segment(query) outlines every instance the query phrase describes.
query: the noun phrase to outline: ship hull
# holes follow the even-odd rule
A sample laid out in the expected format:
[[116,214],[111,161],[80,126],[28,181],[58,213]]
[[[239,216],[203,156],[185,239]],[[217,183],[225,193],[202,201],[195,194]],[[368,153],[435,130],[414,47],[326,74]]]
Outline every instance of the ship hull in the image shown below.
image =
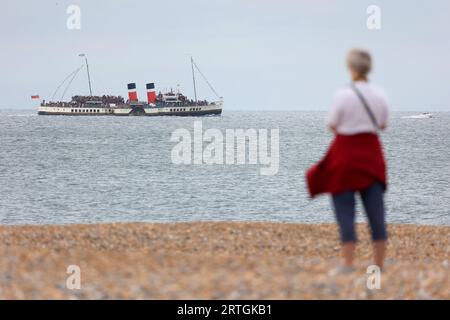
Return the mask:
[[222,114],[223,103],[213,104],[205,106],[163,107],[145,107],[140,108],[123,106],[125,107],[115,107],[107,108],[103,107],[99,108],[56,107],[52,106],[40,106],[38,109],[38,115],[51,115],[74,116],[195,116],[218,115]]

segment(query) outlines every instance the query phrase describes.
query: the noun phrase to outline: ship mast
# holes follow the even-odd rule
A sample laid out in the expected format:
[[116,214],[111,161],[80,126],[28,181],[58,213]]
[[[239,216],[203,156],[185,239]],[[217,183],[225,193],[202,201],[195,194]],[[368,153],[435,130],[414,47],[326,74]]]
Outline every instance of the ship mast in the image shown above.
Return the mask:
[[89,87],[90,96],[92,97],[92,92],[90,76],[88,62],[86,54],[83,53],[78,55],[81,57],[84,57],[85,58],[85,62],[87,70],[88,81]]
[[[204,80],[211,90],[216,96],[218,98],[221,100],[224,98],[220,96],[211,84],[206,77],[202,72],[194,61],[191,55],[191,61],[192,69],[194,84],[194,92],[196,97],[195,83],[194,70],[194,66],[195,68]],[[197,98],[196,99],[197,101]]]
[[194,62],[192,56],[191,57],[191,65],[193,81],[194,94],[195,100],[196,106],[197,104],[197,99],[196,84],[195,79],[194,66]]

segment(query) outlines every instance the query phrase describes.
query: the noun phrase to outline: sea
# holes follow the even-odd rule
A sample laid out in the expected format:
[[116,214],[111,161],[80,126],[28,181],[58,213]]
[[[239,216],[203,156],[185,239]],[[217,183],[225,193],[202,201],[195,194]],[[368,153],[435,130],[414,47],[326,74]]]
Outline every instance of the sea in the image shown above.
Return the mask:
[[[318,223],[335,221],[329,197],[325,195],[313,200],[309,199],[305,184],[305,171],[325,154],[332,137],[324,125],[325,112],[312,111],[274,111],[258,112],[225,110],[222,116],[204,117],[190,117],[38,116],[35,110],[1,110],[0,118],[0,224],[56,224],[130,222],[228,221],[260,221]],[[418,112],[392,113],[390,126],[381,136],[388,165],[389,188],[386,194],[387,222],[392,223],[439,225],[450,225],[450,112],[435,112],[432,119],[413,119],[404,117]],[[278,170],[274,175],[261,175],[262,164],[247,162],[243,164],[178,164],[173,162],[173,149],[178,144],[171,139],[177,129],[192,133],[196,121],[201,121],[203,129],[217,129],[225,135],[226,129],[279,129]],[[366,221],[359,198],[356,212],[358,221]]]

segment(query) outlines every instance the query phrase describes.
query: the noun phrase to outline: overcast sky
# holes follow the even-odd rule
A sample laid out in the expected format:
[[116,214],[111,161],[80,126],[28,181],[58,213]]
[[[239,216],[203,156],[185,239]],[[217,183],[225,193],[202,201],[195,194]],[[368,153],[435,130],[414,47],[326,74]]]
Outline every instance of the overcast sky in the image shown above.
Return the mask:
[[[139,98],[145,99],[145,83],[154,81],[157,88],[180,86],[183,92],[192,96],[189,54],[193,55],[198,65],[220,94],[224,96],[226,110],[324,110],[328,107],[335,88],[348,82],[344,59],[347,50],[355,46],[367,48],[374,54],[375,68],[371,80],[386,89],[394,110],[450,110],[450,0],[419,1],[311,0],[253,0],[137,1],[123,0],[79,1],[31,1],[17,0],[1,2],[0,32],[2,44],[0,54],[0,108],[31,109],[37,104],[29,98],[34,93],[48,100],[60,82],[82,63],[79,52],[87,53],[89,60],[94,94],[119,94],[126,97],[126,83],[137,82]],[[381,30],[370,30],[366,27],[367,7],[374,4],[381,8]],[[69,14],[65,13],[70,4],[80,5],[81,13],[81,30],[69,30],[66,25]],[[84,69],[74,81],[66,96],[89,93]],[[199,79],[199,98],[214,98],[207,86]]]

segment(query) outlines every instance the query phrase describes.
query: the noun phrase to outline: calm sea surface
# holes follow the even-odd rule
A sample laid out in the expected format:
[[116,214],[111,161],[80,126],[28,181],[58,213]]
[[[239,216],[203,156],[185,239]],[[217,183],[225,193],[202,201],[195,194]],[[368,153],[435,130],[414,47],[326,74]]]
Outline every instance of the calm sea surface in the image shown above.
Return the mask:
[[[0,111],[0,224],[48,224],[126,221],[258,220],[297,222],[334,222],[328,197],[324,196],[312,201],[308,199],[304,181],[305,170],[323,155],[332,137],[324,128],[324,112],[237,112],[225,111],[222,117],[87,117],[37,116],[35,111]],[[435,113],[434,119],[405,119],[401,117],[413,113],[393,113],[389,130],[382,135],[388,162],[390,186],[386,197],[389,222],[450,225],[450,113]],[[280,132],[280,162],[278,174],[271,176],[260,176],[260,165],[173,165],[171,159],[171,152],[175,143],[170,141],[171,133],[178,128],[185,128],[192,132],[194,120],[203,120],[203,128],[217,128],[221,130],[237,128],[278,128]]]

